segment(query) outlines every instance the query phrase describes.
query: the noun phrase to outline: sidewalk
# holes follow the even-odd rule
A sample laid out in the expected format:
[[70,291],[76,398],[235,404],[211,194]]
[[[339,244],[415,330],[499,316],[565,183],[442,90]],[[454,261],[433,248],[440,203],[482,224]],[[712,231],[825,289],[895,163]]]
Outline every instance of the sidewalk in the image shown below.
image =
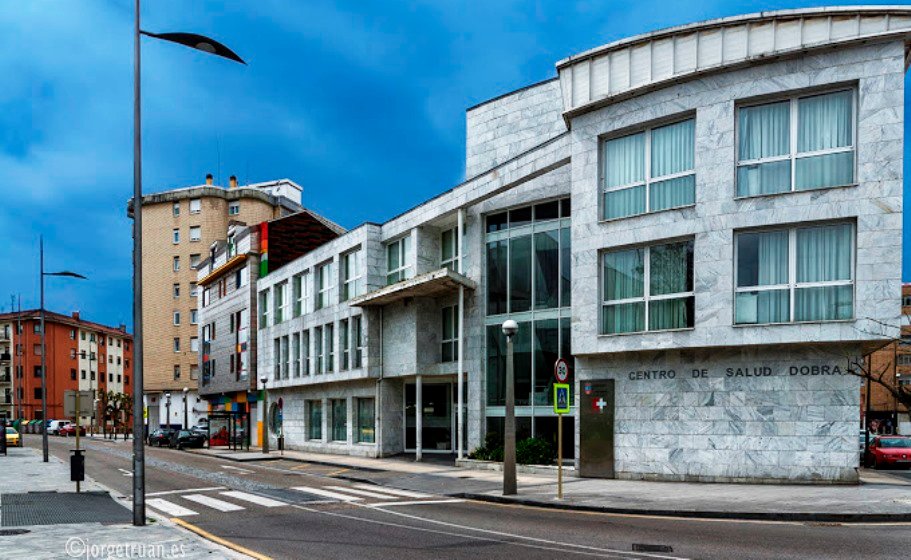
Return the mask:
[[204,539],[149,511],[146,527],[133,527],[129,501],[115,499],[108,489],[88,478],[82,485],[83,494],[75,494],[75,483],[70,482],[69,466],[53,455],[45,465],[39,451],[31,448],[9,448],[7,456],[0,457],[0,559],[28,559],[101,558],[223,558],[240,559],[248,557]]
[[194,452],[236,461],[289,460],[315,464],[334,465],[348,470],[336,477],[417,491],[478,500],[553,508],[614,513],[710,518],[758,519],[786,521],[861,522],[911,521],[911,478],[875,471],[861,470],[861,483],[857,485],[797,485],[690,483],[575,478],[564,476],[564,500],[557,500],[556,474],[518,474],[519,495],[506,497],[502,496],[502,474],[496,471],[471,469],[433,462],[419,463],[403,458],[376,459],[285,450],[284,454],[202,449]]

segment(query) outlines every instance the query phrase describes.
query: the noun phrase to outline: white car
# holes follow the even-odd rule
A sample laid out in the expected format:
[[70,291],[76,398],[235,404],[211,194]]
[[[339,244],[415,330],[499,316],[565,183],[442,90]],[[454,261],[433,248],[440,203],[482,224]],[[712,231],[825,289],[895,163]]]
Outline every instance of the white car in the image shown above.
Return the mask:
[[59,435],[59,430],[63,425],[71,423],[67,420],[50,420],[47,424],[47,429],[49,434],[55,435]]

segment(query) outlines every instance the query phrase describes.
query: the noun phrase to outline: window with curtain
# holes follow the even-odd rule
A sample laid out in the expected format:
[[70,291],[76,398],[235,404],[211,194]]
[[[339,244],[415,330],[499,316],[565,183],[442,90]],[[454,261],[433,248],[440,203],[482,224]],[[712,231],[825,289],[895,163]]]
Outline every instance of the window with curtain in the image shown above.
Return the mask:
[[753,196],[849,185],[854,183],[854,90],[844,90],[833,92],[738,108],[738,131],[737,196]]
[[601,334],[610,334],[690,328],[694,326],[693,257],[693,240],[608,252],[603,255]]
[[414,273],[414,258],[411,249],[411,239],[408,235],[390,243],[386,246],[387,258],[387,286],[403,280],[413,277]]
[[845,223],[840,223],[768,231],[737,233],[736,241],[736,263],[735,324],[757,324],[850,319],[853,315],[853,279],[854,225]]
[[322,440],[322,410],[323,408],[322,401],[316,400],[310,400],[308,403],[308,440]]
[[331,399],[330,403],[332,419],[332,426],[331,435],[333,441],[347,441],[347,401],[344,399]]
[[442,320],[441,331],[441,362],[451,362],[456,360],[458,356],[458,306],[451,306],[443,307],[441,313]]
[[375,443],[375,402],[373,398],[359,398],[357,401],[357,441],[360,443]]
[[695,203],[695,122],[693,118],[680,122],[647,129],[641,132],[605,141],[603,149],[603,219],[608,220],[692,205]]

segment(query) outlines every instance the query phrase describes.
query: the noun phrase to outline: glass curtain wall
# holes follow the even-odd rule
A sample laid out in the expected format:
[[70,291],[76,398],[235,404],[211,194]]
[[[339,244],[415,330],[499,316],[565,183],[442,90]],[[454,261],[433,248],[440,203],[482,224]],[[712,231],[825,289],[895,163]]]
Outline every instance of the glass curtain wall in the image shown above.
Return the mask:
[[572,369],[573,361],[569,351],[571,303],[570,274],[570,200],[562,199],[488,215],[487,222],[486,362],[488,430],[496,433],[505,413],[506,342],[501,330],[502,322],[509,318],[516,320],[519,328],[513,343],[517,425],[520,429],[520,437],[536,436],[556,440],[556,432],[552,401],[554,364],[560,356],[568,361]]

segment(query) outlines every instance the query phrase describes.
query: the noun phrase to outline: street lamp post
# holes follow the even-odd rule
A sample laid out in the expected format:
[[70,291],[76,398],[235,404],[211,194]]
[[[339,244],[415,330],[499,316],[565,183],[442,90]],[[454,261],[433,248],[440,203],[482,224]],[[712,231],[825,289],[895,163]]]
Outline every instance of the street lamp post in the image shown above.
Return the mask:
[[44,271],[43,235],[39,239],[40,281],[40,320],[41,342],[41,386],[42,408],[42,440],[43,462],[49,462],[49,453],[47,427],[47,401],[46,348],[44,278],[48,276],[69,277],[81,279],[87,279],[83,275],[69,271],[62,271],[49,273]]
[[183,429],[189,429],[188,418],[188,405],[187,400],[188,398],[189,388],[184,386],[183,391],[184,417],[183,422]]
[[171,421],[170,413],[171,399],[171,392],[165,393],[166,405],[166,416],[167,420],[166,429],[170,431]]
[[[144,31],[140,28],[140,0],[135,0],[134,29],[134,84],[133,179],[133,290],[134,362],[133,411],[133,434],[143,434],[144,416],[144,403],[142,303],[142,212],[141,97],[141,53],[140,43],[141,35],[176,43],[237,62],[246,64],[237,54],[221,43],[205,36],[188,33],[169,33],[157,34]],[[134,437],[133,456],[133,526],[145,526],[145,490],[144,437]],[[136,406],[140,407],[140,414],[135,411]]]
[[269,420],[268,402],[267,383],[268,379],[265,375],[260,378],[263,391],[263,403],[262,407],[263,413],[263,432],[262,451],[265,455],[269,453]]
[[503,495],[515,495],[517,491],[516,470],[516,444],[515,411],[514,370],[513,347],[513,339],[518,330],[517,322],[511,319],[505,321],[501,327],[507,341],[506,376],[506,414],[504,424],[503,486]]

